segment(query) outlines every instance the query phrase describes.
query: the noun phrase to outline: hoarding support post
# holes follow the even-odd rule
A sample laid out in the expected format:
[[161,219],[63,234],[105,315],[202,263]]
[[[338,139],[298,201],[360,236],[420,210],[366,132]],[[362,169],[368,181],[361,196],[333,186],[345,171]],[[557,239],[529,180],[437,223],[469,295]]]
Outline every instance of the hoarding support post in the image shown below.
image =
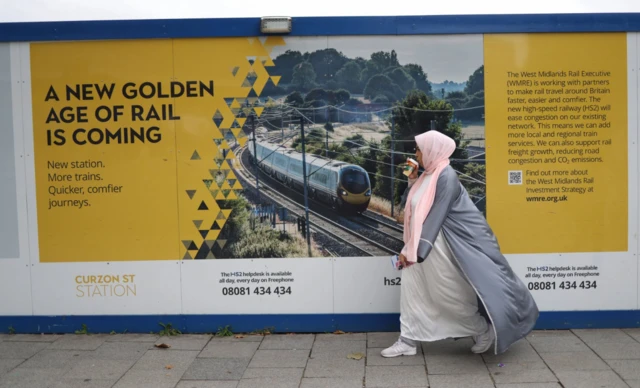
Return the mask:
[[304,121],[304,117],[301,117],[300,120],[301,135],[302,155],[302,169],[304,192],[305,222],[307,244],[309,257],[312,257],[310,238],[309,218],[308,197],[307,176],[306,167],[305,144]]
[[256,144],[257,138],[256,133],[255,116],[251,113],[250,120],[251,118],[251,123],[253,135],[253,142],[254,158],[254,162],[256,182],[257,198],[257,202],[260,203],[260,199],[259,178],[259,170],[258,163],[257,148]]
[[390,175],[391,183],[391,196],[390,194],[391,202],[391,217],[394,218],[394,206],[395,192],[394,187],[395,181],[394,176],[395,178],[394,158],[395,144],[395,137],[394,139],[395,129],[394,114],[392,110],[391,117],[391,154],[390,159],[391,171]]

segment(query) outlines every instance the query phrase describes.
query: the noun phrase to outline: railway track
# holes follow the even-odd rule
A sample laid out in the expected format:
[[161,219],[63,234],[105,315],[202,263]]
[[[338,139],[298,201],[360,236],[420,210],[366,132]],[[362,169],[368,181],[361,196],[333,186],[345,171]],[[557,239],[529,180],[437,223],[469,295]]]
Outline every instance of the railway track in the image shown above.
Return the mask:
[[[399,250],[390,248],[386,245],[353,230],[317,212],[309,209],[310,227],[326,234],[354,248],[368,256],[384,256],[390,254],[396,254]],[[273,201],[286,205],[291,209],[292,207],[298,209],[299,213],[291,212],[298,217],[304,213],[304,206],[285,195],[271,185],[275,183],[281,185],[283,184],[270,177],[260,174],[261,180],[260,195],[265,195]],[[246,147],[239,149],[238,158],[243,171],[237,171],[250,186],[255,187],[255,183],[254,176],[247,176],[247,174],[253,175],[252,169],[247,166],[243,159],[244,151]],[[397,236],[386,236],[394,239],[397,241]],[[264,182],[268,179],[267,183]]]

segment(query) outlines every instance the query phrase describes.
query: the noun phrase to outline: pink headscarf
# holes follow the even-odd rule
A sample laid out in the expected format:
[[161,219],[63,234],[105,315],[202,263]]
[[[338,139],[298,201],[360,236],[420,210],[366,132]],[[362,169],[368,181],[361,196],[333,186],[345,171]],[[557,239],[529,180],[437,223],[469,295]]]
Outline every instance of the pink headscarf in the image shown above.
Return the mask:
[[[435,197],[437,181],[440,174],[449,164],[449,158],[457,148],[454,140],[443,134],[434,130],[430,130],[415,137],[416,143],[422,154],[422,164],[425,170],[411,188],[405,206],[404,227],[403,238],[405,242],[405,246],[402,252],[410,263],[417,263],[417,251],[424,221],[429,213]],[[428,175],[432,175],[426,190],[416,206],[416,210],[415,214],[411,214],[411,203],[413,196]],[[416,218],[416,221],[412,229],[412,218]]]

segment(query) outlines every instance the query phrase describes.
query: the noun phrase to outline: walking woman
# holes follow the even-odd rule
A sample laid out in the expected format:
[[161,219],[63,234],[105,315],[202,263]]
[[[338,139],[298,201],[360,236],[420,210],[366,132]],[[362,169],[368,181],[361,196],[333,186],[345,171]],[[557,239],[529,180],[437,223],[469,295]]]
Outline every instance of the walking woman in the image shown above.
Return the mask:
[[455,141],[433,129],[415,137],[417,162],[425,169],[418,179],[417,168],[409,178],[409,186],[403,197],[404,209],[404,246],[399,257],[403,270],[401,289],[401,335],[397,342],[381,352],[383,357],[393,357],[416,354],[417,342],[435,341],[450,338],[472,337],[475,343],[471,350],[475,353],[484,353],[493,347],[495,354],[501,353],[531,332],[540,314],[531,293],[513,271],[500,251],[497,240],[483,215],[472,202],[454,170],[449,164],[449,159],[456,148]]

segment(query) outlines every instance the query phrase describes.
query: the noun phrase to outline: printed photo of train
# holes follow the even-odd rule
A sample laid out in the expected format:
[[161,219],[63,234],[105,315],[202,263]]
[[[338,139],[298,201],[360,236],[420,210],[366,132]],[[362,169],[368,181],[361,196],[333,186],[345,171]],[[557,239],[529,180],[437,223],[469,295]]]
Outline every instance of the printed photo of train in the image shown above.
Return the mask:
[[[305,154],[306,172],[308,179],[308,193],[310,198],[328,205],[337,210],[349,213],[361,213],[366,210],[370,202],[372,190],[370,181],[367,171],[360,166],[326,158],[318,155]],[[258,167],[267,174],[291,188],[304,193],[302,153],[282,145],[280,142],[269,140],[264,134],[267,130],[259,127],[257,136],[255,151],[257,155]],[[252,159],[255,158],[253,146],[249,145],[248,149]]]

